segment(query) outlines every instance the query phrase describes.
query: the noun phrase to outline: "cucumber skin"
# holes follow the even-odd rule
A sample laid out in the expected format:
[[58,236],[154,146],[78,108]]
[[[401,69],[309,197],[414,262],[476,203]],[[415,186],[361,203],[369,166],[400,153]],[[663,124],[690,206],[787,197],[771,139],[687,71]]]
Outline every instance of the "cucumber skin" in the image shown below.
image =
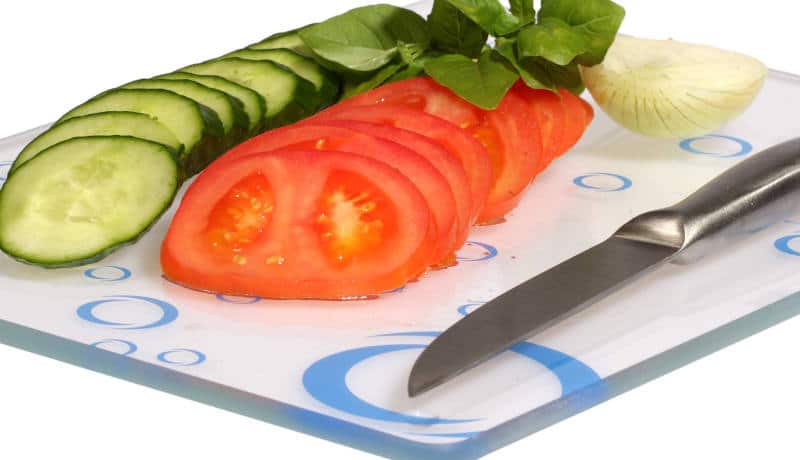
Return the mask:
[[[150,224],[143,229],[140,233],[126,240],[111,245],[91,256],[65,262],[58,262],[54,263],[48,262],[35,261],[22,258],[6,250],[1,239],[0,241],[0,250],[8,256],[17,261],[27,265],[50,269],[67,268],[81,266],[91,264],[99,261],[107,257],[114,252],[123,247],[134,244],[150,231],[172,205],[183,181],[180,164],[176,160],[174,155],[170,153],[170,157],[176,166],[176,185],[171,196],[166,201],[164,206],[157,214]],[[162,144],[130,136],[88,136],[84,138],[98,137],[127,138],[150,143],[161,146],[168,152],[172,152],[173,150]],[[56,144],[44,150],[38,155],[20,166],[19,171],[27,167],[49,149],[56,146],[75,139],[82,139],[80,138],[71,138]],[[6,181],[0,189],[0,196],[5,187]]]

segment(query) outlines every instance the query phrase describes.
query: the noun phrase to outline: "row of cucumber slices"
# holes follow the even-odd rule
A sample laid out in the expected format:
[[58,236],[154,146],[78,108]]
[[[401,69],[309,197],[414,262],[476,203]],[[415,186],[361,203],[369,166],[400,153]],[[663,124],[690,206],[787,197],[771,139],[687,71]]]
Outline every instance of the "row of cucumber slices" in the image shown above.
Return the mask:
[[263,131],[305,118],[337,100],[340,90],[339,78],[310,58],[296,32],[273,36],[246,48],[163,75],[135,81],[102,93],[66,113],[49,129],[29,143],[17,157],[0,194],[0,249],[20,261],[48,267],[81,265],[101,259],[118,247],[137,240],[170,205],[183,180],[197,173],[230,147]]

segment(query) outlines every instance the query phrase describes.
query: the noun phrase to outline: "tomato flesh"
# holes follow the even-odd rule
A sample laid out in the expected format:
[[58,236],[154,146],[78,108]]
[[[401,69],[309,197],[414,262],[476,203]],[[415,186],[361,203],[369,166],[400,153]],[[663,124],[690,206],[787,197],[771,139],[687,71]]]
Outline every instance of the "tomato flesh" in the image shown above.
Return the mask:
[[425,112],[445,120],[464,130],[483,145],[489,158],[490,174],[490,190],[486,198],[485,205],[476,219],[478,223],[489,223],[501,219],[506,212],[514,207],[520,198],[519,194],[525,189],[535,175],[541,158],[541,142],[532,109],[525,104],[520,96],[509,92],[496,110],[483,110],[463,100],[450,90],[427,77],[419,77],[386,85],[344,101],[340,107],[384,105],[409,108]]
[[581,137],[587,125],[586,120],[586,109],[581,99],[577,96],[562,87],[559,91],[565,111],[566,117],[564,123],[564,136],[562,146],[562,154],[572,148],[578,141]]
[[186,192],[162,245],[161,260],[165,277],[181,285],[222,294],[253,295],[269,298],[300,298],[335,299],[376,295],[402,286],[423,273],[430,259],[436,236],[432,231],[430,212],[422,194],[402,173],[384,163],[352,153],[293,150],[249,154],[226,162],[216,162],[199,175]]
[[397,169],[411,180],[423,194],[431,211],[437,234],[436,248],[431,255],[431,265],[438,264],[449,257],[457,243],[456,200],[448,181],[434,165],[424,156],[413,150],[393,141],[376,137],[344,126],[337,126],[314,123],[307,123],[276,129],[257,136],[235,147],[217,161],[226,162],[251,153],[283,149],[314,149],[322,151],[338,151],[354,153],[384,162]]
[[566,117],[566,112],[560,96],[548,90],[530,88],[521,82],[514,86],[513,91],[522,96],[533,109],[541,134],[543,152],[540,167],[543,169],[562,153],[562,149],[564,133],[564,125]]

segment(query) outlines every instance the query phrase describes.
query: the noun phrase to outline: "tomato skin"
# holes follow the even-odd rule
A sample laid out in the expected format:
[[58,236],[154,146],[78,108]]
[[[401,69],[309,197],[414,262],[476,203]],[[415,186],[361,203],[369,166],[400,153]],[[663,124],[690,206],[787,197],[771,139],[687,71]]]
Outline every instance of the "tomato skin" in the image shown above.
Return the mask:
[[490,223],[498,220],[520,200],[519,196],[537,173],[542,154],[540,135],[532,109],[525,103],[522,97],[510,91],[495,110],[483,110],[463,100],[450,90],[427,77],[419,77],[385,85],[344,101],[342,107],[385,105],[416,109],[441,118],[465,130],[484,145],[491,162],[491,183],[484,207],[475,222]]
[[480,142],[458,127],[435,116],[413,109],[383,105],[361,106],[342,106],[336,105],[316,115],[308,120],[316,122],[337,120],[342,121],[357,121],[382,124],[410,131],[425,136],[440,145],[454,158],[460,162],[469,181],[470,191],[469,197],[456,197],[460,200],[469,200],[470,210],[470,225],[475,223],[486,202],[491,182],[491,164],[485,149]]
[[548,90],[530,88],[522,82],[518,82],[512,90],[523,97],[533,109],[540,129],[543,151],[540,168],[544,169],[558,156],[563,152],[566,111],[560,95]]
[[565,110],[566,115],[564,136],[564,140],[562,146],[562,154],[572,148],[580,139],[587,125],[586,120],[586,109],[582,100],[577,96],[563,88],[559,90]]
[[452,253],[457,243],[456,200],[448,182],[438,169],[425,157],[413,150],[393,141],[373,136],[344,126],[328,125],[310,122],[275,129],[254,137],[233,148],[217,161],[229,161],[251,153],[285,149],[314,149],[324,151],[332,150],[353,153],[382,161],[397,169],[412,181],[423,194],[433,215],[437,233],[436,249],[431,254],[431,265],[438,264]]
[[[215,162],[196,178],[185,194],[162,245],[161,262],[166,277],[180,285],[221,294],[261,296],[265,298],[334,299],[375,295],[401,287],[425,271],[436,237],[431,231],[431,215],[424,198],[407,177],[384,163],[352,153],[296,150],[255,153],[225,162]],[[331,178],[355,174],[374,189],[386,227],[379,245],[369,246],[369,251],[357,254],[353,263],[338,265],[327,257],[324,242],[318,231],[320,204]],[[274,205],[269,223],[260,236],[234,253],[213,246],[208,237],[217,223],[210,220],[218,205],[226,203],[226,197],[237,184],[250,183],[253,176],[261,176],[270,184]]]

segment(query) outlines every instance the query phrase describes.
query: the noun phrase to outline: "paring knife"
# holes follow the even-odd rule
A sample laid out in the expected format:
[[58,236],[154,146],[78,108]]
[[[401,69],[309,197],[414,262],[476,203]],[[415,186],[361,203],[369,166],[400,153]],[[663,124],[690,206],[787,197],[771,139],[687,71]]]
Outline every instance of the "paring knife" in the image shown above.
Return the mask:
[[640,215],[625,224],[607,240],[525,282],[481,307],[455,324],[434,340],[422,353],[414,364],[408,383],[408,394],[413,397],[441,384],[516,344],[575,314],[665,262],[689,263],[718,248],[744,238],[800,210],[800,137],[770,148],[734,166],[676,205]]

